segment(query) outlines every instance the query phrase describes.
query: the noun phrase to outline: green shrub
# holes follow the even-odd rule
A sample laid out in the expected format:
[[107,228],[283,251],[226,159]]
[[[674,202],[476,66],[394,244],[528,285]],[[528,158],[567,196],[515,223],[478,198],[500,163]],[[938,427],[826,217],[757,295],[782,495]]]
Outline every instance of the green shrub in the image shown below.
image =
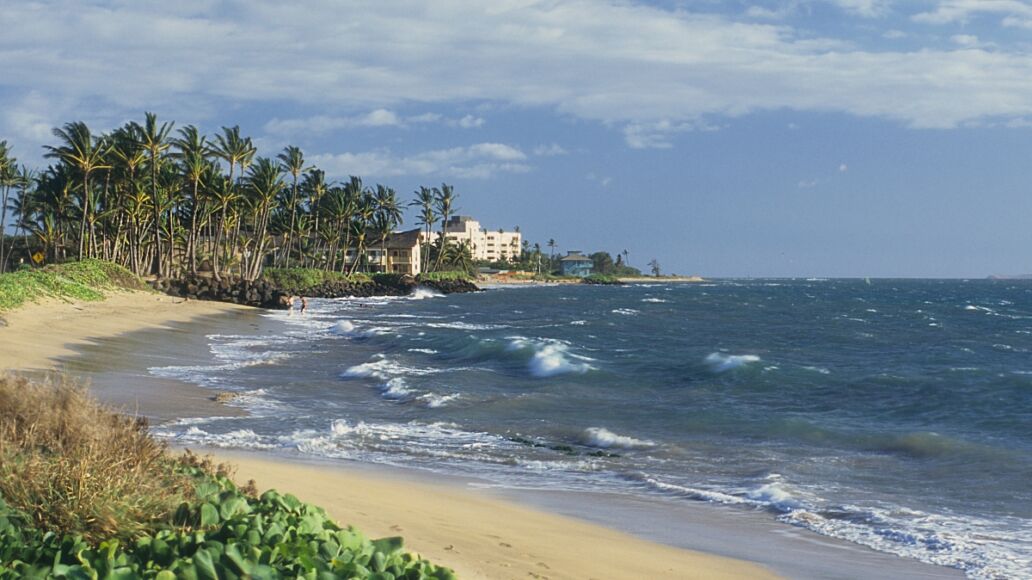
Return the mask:
[[0,378],[0,578],[141,578],[172,579],[305,578],[452,579],[454,573],[401,550],[402,538],[371,540],[352,528],[336,525],[322,509],[302,502],[291,495],[270,490],[258,497],[252,483],[241,489],[229,478],[230,470],[188,453],[178,458],[169,455],[162,444],[149,437],[144,423],[116,414],[90,399],[81,388],[64,381],[44,385],[18,378]]
[[581,280],[584,284],[606,285],[619,285],[621,283],[617,277],[612,275],[599,274],[591,274]]
[[265,268],[262,277],[276,287],[284,291],[302,294],[311,289],[326,283],[336,283],[341,282],[357,284],[368,283],[372,280],[368,275],[361,273],[350,275],[332,271],[304,268]]
[[469,273],[462,271],[440,271],[438,272],[427,272],[423,273],[418,276],[418,281],[471,281],[472,279]]
[[0,310],[9,310],[46,297],[70,300],[97,301],[103,299],[106,291],[119,290],[143,290],[148,287],[141,279],[122,267],[112,263],[99,260],[88,259],[83,261],[52,265],[37,269],[21,269],[0,275]]

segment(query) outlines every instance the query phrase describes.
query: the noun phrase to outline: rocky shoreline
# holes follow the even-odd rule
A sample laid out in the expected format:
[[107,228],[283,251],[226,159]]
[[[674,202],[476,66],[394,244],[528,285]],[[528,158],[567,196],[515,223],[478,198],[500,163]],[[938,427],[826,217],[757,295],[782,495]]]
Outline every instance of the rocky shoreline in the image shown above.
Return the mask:
[[411,294],[419,287],[425,287],[444,294],[478,292],[479,288],[469,280],[419,280],[411,276],[397,275],[378,275],[367,281],[333,281],[306,288],[278,287],[264,279],[253,281],[225,278],[220,281],[212,278],[200,276],[189,276],[178,279],[157,279],[151,284],[156,290],[176,297],[232,303],[269,309],[286,309],[290,296],[303,296],[311,298],[326,298],[392,296],[403,296]]

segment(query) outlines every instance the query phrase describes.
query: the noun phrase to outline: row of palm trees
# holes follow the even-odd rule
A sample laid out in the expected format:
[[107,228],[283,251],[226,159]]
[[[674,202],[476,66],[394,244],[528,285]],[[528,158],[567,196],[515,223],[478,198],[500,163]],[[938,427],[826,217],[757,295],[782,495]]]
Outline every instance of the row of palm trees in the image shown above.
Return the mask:
[[[380,270],[384,265],[369,263],[367,250],[379,246],[384,257],[389,235],[403,223],[403,206],[394,189],[383,185],[366,186],[358,176],[339,183],[328,181],[325,172],[308,164],[300,148],[289,145],[274,158],[258,156],[253,140],[242,135],[238,126],[224,127],[211,139],[191,124],[174,131],[174,124],[147,112],[142,123],[130,122],[108,133],[94,134],[84,122],[71,122],[53,131],[57,144],[45,147],[45,157],[54,162],[39,173],[17,163],[5,141],[0,143],[0,232],[12,225],[23,249],[39,247],[47,261],[98,258],[120,263],[136,273],[168,277],[210,269],[214,277],[235,276],[254,280],[267,263],[282,267],[316,267],[348,273]],[[426,235],[422,245],[424,271],[469,266],[469,248],[451,247],[443,233],[431,244],[431,233],[457,212],[454,188],[444,183],[439,187],[419,187],[411,204],[419,209],[417,219]],[[0,234],[0,272],[9,269],[13,245]]]

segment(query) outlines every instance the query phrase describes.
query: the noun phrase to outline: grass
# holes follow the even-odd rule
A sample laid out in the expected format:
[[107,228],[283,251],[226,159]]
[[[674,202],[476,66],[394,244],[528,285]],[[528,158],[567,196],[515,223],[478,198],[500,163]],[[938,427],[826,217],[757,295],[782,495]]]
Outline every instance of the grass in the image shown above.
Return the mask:
[[241,488],[231,480],[231,469],[189,453],[175,457],[148,434],[145,422],[117,414],[90,398],[83,388],[62,378],[40,384],[12,376],[0,376],[0,578],[140,578],[173,579],[304,578],[453,579],[454,573],[401,550],[402,538],[369,539],[353,528],[341,528],[322,509],[271,489],[258,496],[252,482]]
[[33,302],[43,298],[55,298],[67,300],[98,301],[105,297],[105,293],[114,290],[143,290],[147,288],[144,282],[129,271],[113,263],[90,259],[79,262],[51,265],[39,269],[27,267],[13,272],[0,274],[0,311],[15,309],[28,302]]
[[350,275],[327,270],[304,268],[265,268],[263,272],[263,277],[277,288],[290,292],[301,294],[306,291],[326,283],[368,283],[372,280],[368,275],[361,273]]

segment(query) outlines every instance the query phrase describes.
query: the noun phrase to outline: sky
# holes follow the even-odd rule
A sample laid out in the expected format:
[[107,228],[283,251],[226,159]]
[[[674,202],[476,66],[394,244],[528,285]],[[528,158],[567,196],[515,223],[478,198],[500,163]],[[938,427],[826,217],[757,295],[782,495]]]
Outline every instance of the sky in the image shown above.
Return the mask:
[[453,184],[461,211],[490,229],[518,227],[532,243],[555,239],[560,250],[628,252],[630,265],[641,267],[655,257],[665,273],[717,276],[866,276],[971,277],[1032,272],[1032,3],[1019,0],[829,0],[761,1],[461,0],[348,2],[337,0],[291,2],[182,0],[178,2],[9,0],[0,14],[0,134],[21,161],[40,168],[52,128],[79,119],[99,131],[144,118],[144,111],[211,133],[236,124],[256,141],[260,155],[273,156],[288,144],[302,147],[308,160],[336,180],[352,175],[393,187],[407,200],[420,185]]

